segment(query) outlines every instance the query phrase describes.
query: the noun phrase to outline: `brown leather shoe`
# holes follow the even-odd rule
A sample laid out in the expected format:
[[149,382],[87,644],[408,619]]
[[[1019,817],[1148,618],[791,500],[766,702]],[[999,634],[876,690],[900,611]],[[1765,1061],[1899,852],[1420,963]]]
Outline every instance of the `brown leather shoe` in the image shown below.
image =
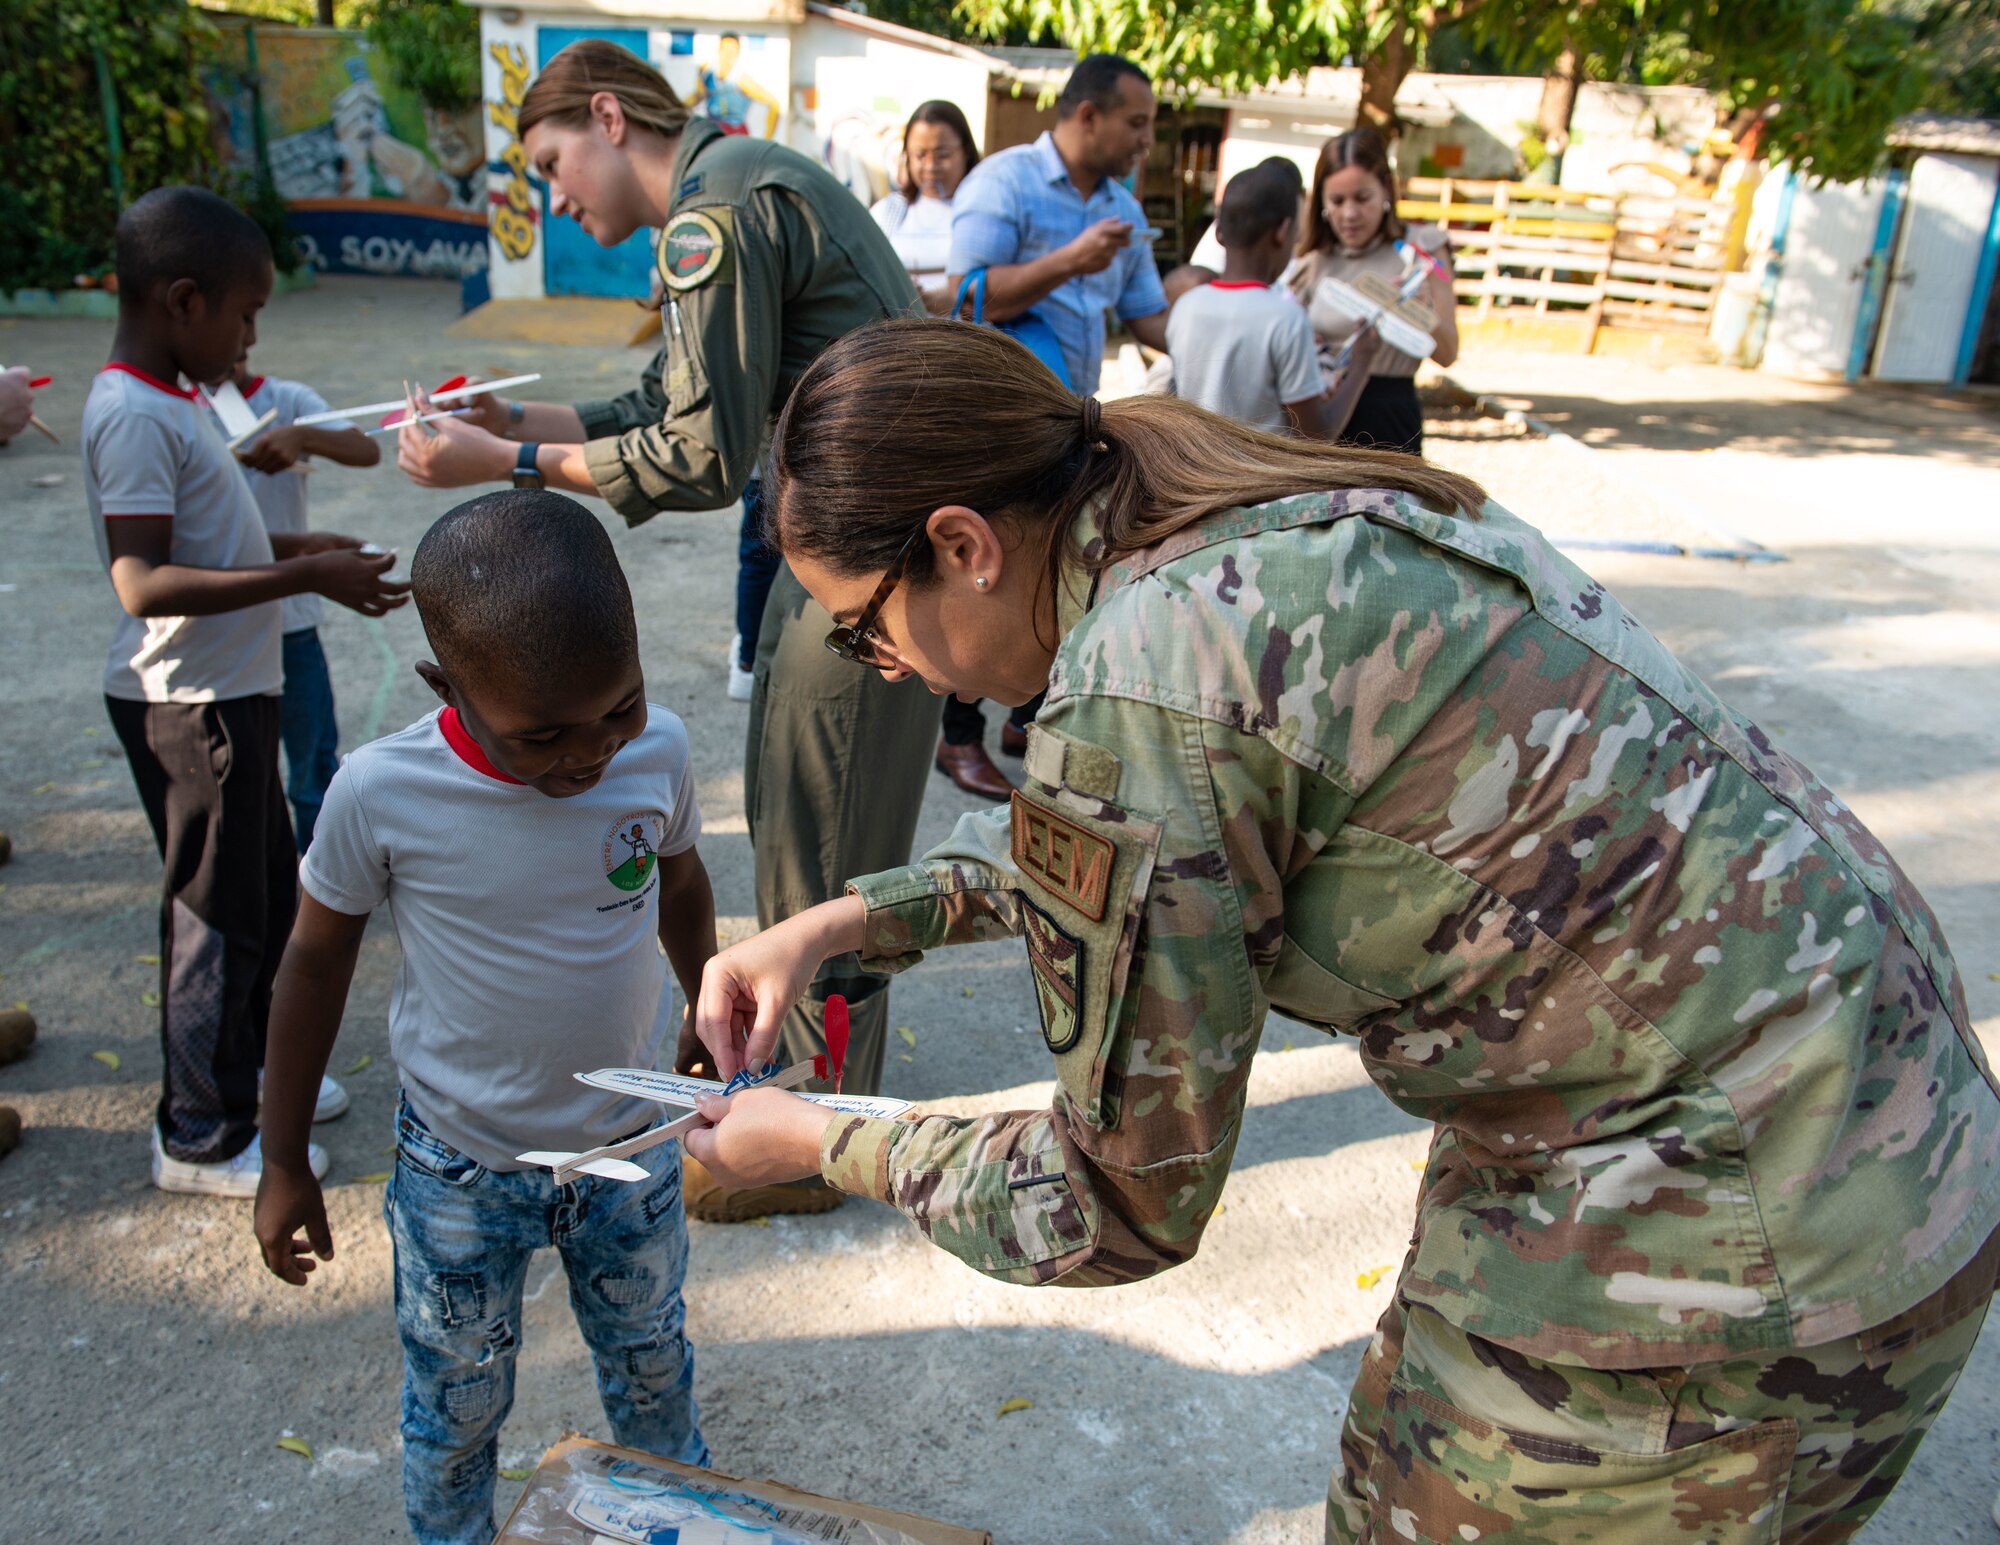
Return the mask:
[[684,1208],[688,1217],[711,1223],[744,1222],[773,1215],[825,1213],[841,1206],[845,1194],[816,1180],[781,1183],[736,1190],[728,1189],[696,1159],[682,1152]]
[[976,742],[956,746],[940,741],[935,758],[936,768],[962,789],[975,795],[997,802],[1008,800],[1013,792],[1013,786],[993,763],[982,745]]
[[1000,749],[1003,754],[1019,758],[1024,756],[1027,748],[1027,735],[1025,729],[1016,725],[1010,720],[1003,723],[1000,736]]

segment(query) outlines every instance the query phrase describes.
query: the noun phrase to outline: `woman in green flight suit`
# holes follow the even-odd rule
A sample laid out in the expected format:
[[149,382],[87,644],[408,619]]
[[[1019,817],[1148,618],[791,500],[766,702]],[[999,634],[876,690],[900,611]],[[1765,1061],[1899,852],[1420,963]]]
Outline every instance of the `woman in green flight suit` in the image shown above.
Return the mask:
[[[1267,1010],[1355,1036],[1372,1081],[1435,1130],[1411,1249],[1351,1399],[1326,1522],[1331,1541],[1844,1541],[1880,1506],[1949,1393],[1978,1333],[2000,1260],[2000,1104],[1935,916],[1853,812],[1688,672],[1605,591],[1467,480],[1404,456],[1276,439],[1167,398],[1075,399],[1008,338],[952,321],[889,321],[835,342],[803,377],[775,430],[766,529],[837,626],[829,645],[886,676],[1018,703],[1048,682],[1012,807],[971,816],[920,864],[851,880],[849,892],[713,959],[696,1021],[723,1074],[759,1057],[824,955],[854,950],[896,969],[924,949],[1011,933],[1025,942],[1059,1089],[1046,1110],[891,1122],[835,1113],[775,1090],[707,1101],[689,1151],[743,1182],[810,1174],[902,1209],[934,1243],[982,1272],[1022,1285],[1120,1284],[1191,1258],[1223,1191]],[[927,411],[883,438],[884,416],[921,392]]]
[[[664,509],[713,510],[753,492],[769,421],[801,373],[828,343],[870,321],[922,309],[899,259],[866,210],[827,172],[789,149],[691,117],[656,71],[616,44],[588,39],[562,50],[527,89],[517,121],[526,155],[549,187],[551,214],[572,216],[600,245],[615,246],[641,227],[658,227],[664,343],[637,389],[613,400],[570,405],[477,398],[478,416],[403,428],[398,462],[418,483],[444,488],[497,480],[599,495],[636,526]],[[926,694],[854,672],[819,647],[828,619],[787,572],[772,589],[759,644],[746,757],[745,796],[754,845],[758,918],[765,927],[836,894],[848,874],[908,860],[941,708]],[[851,1003],[852,1039],[844,1088],[876,1089],[887,1026],[886,980],[835,960],[786,1025],[785,1052],[793,1060],[823,1049],[823,999],[837,990]],[[838,1205],[841,1195],[814,1184],[729,1193],[689,1166],[689,1214],[717,1222]],[[867,784],[849,773],[866,763]]]

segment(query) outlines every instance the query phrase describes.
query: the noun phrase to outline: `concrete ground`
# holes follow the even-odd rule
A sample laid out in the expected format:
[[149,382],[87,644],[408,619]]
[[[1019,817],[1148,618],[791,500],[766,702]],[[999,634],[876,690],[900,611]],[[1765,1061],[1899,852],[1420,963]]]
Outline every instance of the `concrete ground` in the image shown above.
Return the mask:
[[[151,992],[159,866],[97,692],[113,602],[87,533],[74,432],[107,325],[0,322],[0,356],[58,376],[41,412],[67,438],[60,450],[30,435],[0,454],[0,646],[7,664],[0,750],[0,820],[17,846],[0,891],[0,1000],[30,1003],[43,1038],[0,1082],[29,1131],[0,1172],[0,1449],[10,1460],[0,1540],[398,1541],[397,1355],[379,1175],[389,1167],[394,1084],[383,1023],[397,945],[384,924],[371,931],[335,1060],[356,1108],[319,1133],[333,1153],[328,1196],[339,1256],[303,1291],[282,1286],[258,1264],[246,1204],[161,1196],[146,1183],[147,1133],[160,1065]],[[857,1202],[821,1218],[693,1229],[689,1306],[705,1427],[724,1467],[991,1529],[998,1541],[1315,1541],[1347,1386],[1406,1239],[1425,1135],[1369,1087],[1350,1048],[1277,1022],[1268,1030],[1234,1177],[1198,1260],[1156,1281],[1111,1292],[1031,1292],[992,1284],[926,1247],[894,1213]],[[1790,561],[1759,566],[1590,551],[1579,557],[1693,664],[1838,788],[1911,868],[1956,943],[1981,1032],[2000,1042],[2000,425],[1989,406],[1592,359],[1481,356],[1453,376],[1574,436],[1555,440],[1465,420],[1435,425],[1431,451],[1552,532],[1597,536],[1723,533],[1782,550]],[[707,821],[703,847],[730,937],[748,930],[752,892],[739,777],[745,710],[721,694],[733,592],[734,519],[669,514],[617,537],[635,592],[652,695],[688,720]],[[411,281],[330,281],[267,311],[257,367],[310,381],[337,403],[394,395],[401,377],[540,369],[554,398],[612,394],[633,380],[644,352],[453,341],[454,291]],[[1011,946],[937,956],[897,983],[888,1091],[969,1111],[1044,1102],[1051,1093],[1025,964]],[[1868,1541],[1986,1540],[2000,1439],[2000,1332],[1989,1332],[1959,1393]],[[604,1434],[586,1359],[551,1255],[532,1272],[517,1407],[502,1439],[503,1465],[525,1467],[567,1428]],[[348,746],[410,721],[430,705],[409,664],[424,648],[413,611],[373,623],[337,611],[325,631]],[[315,522],[410,549],[449,498],[416,490],[395,471],[313,473]],[[936,840],[972,801],[933,779],[919,841]],[[274,1446],[287,1433],[311,1444],[310,1462]]]

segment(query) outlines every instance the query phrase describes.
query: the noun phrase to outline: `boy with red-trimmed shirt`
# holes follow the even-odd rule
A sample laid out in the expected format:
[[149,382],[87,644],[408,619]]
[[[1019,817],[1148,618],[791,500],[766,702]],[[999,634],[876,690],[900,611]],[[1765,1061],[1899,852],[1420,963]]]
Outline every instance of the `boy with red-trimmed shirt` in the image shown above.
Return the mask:
[[164,1190],[253,1197],[262,1163],[257,1131],[258,1086],[272,983],[296,899],[296,859],[277,764],[281,670],[279,601],[311,590],[374,616],[405,602],[408,587],[383,580],[392,558],[362,556],[358,542],[335,534],[269,538],[244,476],[214,420],[180,381],[217,380],[247,353],[274,277],[268,242],[254,222],[212,192],[180,185],[149,192],[121,215],[116,236],[120,313],[110,361],[93,385],[82,420],[85,485],[95,539],[121,608],[104,680],[107,705],[166,866],[161,927],[162,1092],[153,1137],[153,1182]]

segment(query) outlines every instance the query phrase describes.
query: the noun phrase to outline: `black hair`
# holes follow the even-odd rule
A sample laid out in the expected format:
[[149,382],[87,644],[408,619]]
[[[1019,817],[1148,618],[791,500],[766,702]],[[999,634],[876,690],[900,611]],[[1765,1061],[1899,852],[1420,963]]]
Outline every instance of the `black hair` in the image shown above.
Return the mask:
[[1216,221],[1218,239],[1226,249],[1255,247],[1298,213],[1298,194],[1278,172],[1260,167],[1236,174],[1226,186]]
[[636,622],[628,583],[603,525],[577,501],[549,490],[502,490],[457,505],[430,527],[417,548],[410,571],[416,605],[439,666],[461,684],[522,684],[573,679],[578,672],[616,667],[637,656]]
[[967,176],[978,163],[981,157],[965,115],[955,103],[939,99],[933,99],[920,104],[912,113],[906,124],[902,141],[904,152],[901,181],[897,188],[909,204],[916,204],[921,192],[908,168],[907,149],[910,131],[920,123],[948,129],[958,138],[965,153]]
[[1121,91],[1120,80],[1130,77],[1150,86],[1150,77],[1137,65],[1123,56],[1107,53],[1094,53],[1083,58],[1071,72],[1057,100],[1058,120],[1068,121],[1086,101],[1104,111],[1116,106]]
[[1295,160],[1286,155],[1273,155],[1258,163],[1254,171],[1272,173],[1284,179],[1295,200],[1303,195],[1305,183],[1304,173]]
[[250,283],[274,262],[270,241],[262,229],[245,213],[210,190],[190,185],[172,185],[146,192],[122,213],[115,228],[116,264],[121,301],[134,305],[143,304],[155,288],[182,279],[192,280],[205,299],[214,303],[236,285]]

